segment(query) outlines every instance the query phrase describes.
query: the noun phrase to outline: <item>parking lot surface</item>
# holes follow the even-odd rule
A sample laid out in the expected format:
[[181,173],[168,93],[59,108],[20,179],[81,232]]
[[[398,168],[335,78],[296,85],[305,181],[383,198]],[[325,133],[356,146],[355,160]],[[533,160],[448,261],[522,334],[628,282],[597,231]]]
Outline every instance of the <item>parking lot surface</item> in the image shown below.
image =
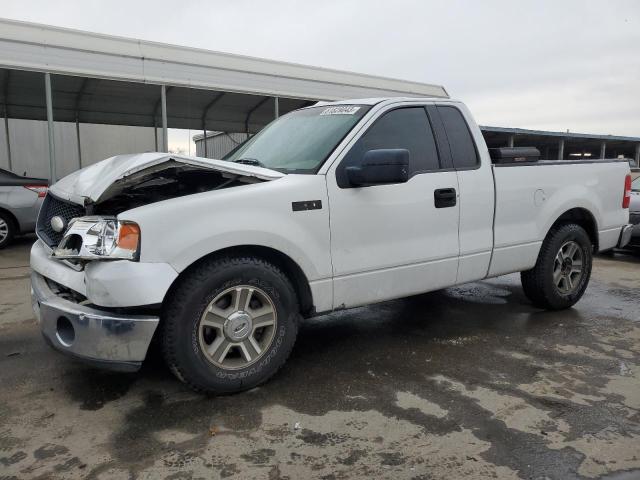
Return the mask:
[[94,370],[58,354],[44,344],[29,306],[28,251],[33,238],[26,238],[0,253],[0,478],[188,479],[205,478],[444,478],[640,478],[640,258],[624,254],[596,259],[592,280],[584,298],[571,310],[549,313],[533,308],[521,292],[518,275],[508,276],[304,321],[291,358],[273,380],[251,392],[216,398],[193,394],[168,372],[155,352],[138,374],[119,374]]

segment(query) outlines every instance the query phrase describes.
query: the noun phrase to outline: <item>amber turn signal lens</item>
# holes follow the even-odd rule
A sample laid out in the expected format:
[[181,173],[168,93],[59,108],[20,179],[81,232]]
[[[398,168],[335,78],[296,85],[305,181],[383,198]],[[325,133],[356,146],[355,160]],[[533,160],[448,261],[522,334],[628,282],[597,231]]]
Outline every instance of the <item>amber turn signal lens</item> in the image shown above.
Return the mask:
[[124,223],[120,225],[118,243],[118,247],[122,249],[131,250],[135,251],[138,247],[140,236],[140,229],[138,225],[133,223]]

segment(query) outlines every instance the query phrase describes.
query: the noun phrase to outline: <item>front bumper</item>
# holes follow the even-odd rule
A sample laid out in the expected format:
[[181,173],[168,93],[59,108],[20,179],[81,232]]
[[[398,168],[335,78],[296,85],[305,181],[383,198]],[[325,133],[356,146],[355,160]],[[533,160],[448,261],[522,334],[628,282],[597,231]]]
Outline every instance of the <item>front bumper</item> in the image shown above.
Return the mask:
[[134,315],[124,315],[96,309],[67,300],[53,292],[42,275],[33,272],[31,276],[32,288],[32,304],[43,334],[48,343],[55,349],[67,354],[101,367],[122,371],[137,371],[142,364],[159,321],[158,316]]
[[620,236],[617,247],[622,248],[629,244],[630,241],[634,231],[634,225],[630,224],[627,224],[627,225],[623,227]]
[[31,251],[30,264],[32,270],[55,282],[71,289],[88,298],[92,303],[101,307],[136,307],[146,305],[156,305],[161,304],[168,290],[179,274],[167,263],[156,263],[134,262],[123,260],[97,261],[88,263],[84,270],[78,271],[70,267],[62,261],[50,258],[51,249],[39,240],[34,243]]

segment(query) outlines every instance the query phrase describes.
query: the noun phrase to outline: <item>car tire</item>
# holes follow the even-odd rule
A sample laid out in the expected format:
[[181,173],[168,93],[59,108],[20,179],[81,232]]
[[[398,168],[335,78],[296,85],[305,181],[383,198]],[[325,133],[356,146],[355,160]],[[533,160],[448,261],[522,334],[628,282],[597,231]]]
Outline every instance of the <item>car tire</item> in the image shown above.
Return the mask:
[[162,328],[162,341],[165,360],[176,377],[197,391],[216,394],[228,394],[250,389],[264,382],[274,375],[286,361],[295,342],[300,314],[296,294],[287,276],[276,266],[260,258],[249,256],[210,258],[189,270],[172,291],[163,309]]
[[4,248],[9,245],[15,235],[16,231],[15,225],[13,219],[8,215],[0,210],[0,249]]
[[557,310],[569,308],[579,301],[586,289],[590,278],[592,267],[593,246],[587,232],[580,226],[576,224],[564,224],[552,228],[543,242],[536,264],[531,270],[521,272],[521,280],[524,292],[535,306],[551,310]]

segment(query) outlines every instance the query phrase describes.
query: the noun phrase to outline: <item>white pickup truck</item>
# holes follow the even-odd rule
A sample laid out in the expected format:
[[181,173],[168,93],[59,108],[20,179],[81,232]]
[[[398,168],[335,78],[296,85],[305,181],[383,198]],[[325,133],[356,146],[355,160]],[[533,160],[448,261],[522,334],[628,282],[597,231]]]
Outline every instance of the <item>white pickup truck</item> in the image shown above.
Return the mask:
[[119,370],[139,369],[154,335],[162,346],[167,363],[178,378],[199,391],[226,393],[252,388],[271,377],[286,360],[295,342],[298,322],[304,317],[421,293],[519,271],[524,291],[534,305],[549,309],[569,308],[581,298],[589,282],[593,253],[626,244],[632,232],[629,221],[630,175],[627,161],[538,161],[535,149],[500,149],[491,155],[474,120],[463,103],[443,98],[390,98],[322,103],[281,116],[221,161],[159,153],[117,156],[73,173],[51,187],[38,218],[38,240],[31,250],[33,304],[45,338],[54,348],[93,363]]

